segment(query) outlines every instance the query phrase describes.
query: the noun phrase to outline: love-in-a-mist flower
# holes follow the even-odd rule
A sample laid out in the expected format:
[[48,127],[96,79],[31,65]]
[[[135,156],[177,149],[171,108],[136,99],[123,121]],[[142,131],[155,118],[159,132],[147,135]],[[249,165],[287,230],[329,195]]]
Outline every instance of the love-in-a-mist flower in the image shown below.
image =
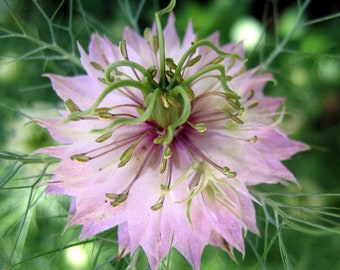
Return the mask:
[[173,15],[169,16],[168,23],[163,32],[160,23],[160,16],[171,10],[171,6],[156,14],[156,27],[145,31],[144,38],[127,27],[124,33],[124,39],[119,46],[113,45],[107,38],[93,34],[87,54],[79,45],[82,64],[86,71],[85,75],[66,77],[48,74],[54,88],[64,101],[68,111],[62,111],[60,117],[51,119],[36,119],[62,145],[44,148],[37,151],[60,159],[60,163],[51,172],[54,176],[48,183],[48,192],[73,196],[69,225],[82,224],[81,238],[89,237],[118,225],[118,237],[121,256],[134,252],[138,247],[142,247],[149,261],[151,269],[155,269],[172,247],[182,253],[194,269],[199,269],[202,252],[205,246],[209,244],[221,247],[233,256],[233,248],[244,254],[244,233],[248,230],[258,234],[252,196],[246,186],[264,183],[295,181],[294,176],[280,162],[307,147],[303,144],[289,139],[278,127],[282,113],[278,112],[284,99],[265,97],[262,92],[264,85],[273,77],[269,74],[257,74],[257,69],[246,71],[242,44],[231,43],[220,47],[218,34],[214,34],[206,40],[197,40],[190,22],[181,43],[175,29]]

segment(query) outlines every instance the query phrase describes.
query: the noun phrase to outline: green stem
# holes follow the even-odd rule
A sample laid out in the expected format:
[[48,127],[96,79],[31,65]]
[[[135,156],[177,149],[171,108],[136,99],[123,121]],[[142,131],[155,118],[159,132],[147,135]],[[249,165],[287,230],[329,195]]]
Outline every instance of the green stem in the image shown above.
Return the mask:
[[176,4],[176,0],[171,0],[171,1],[167,7],[155,13],[156,20],[157,32],[159,41],[160,57],[160,75],[161,85],[162,89],[165,89],[166,85],[165,58],[165,44],[163,30],[162,25],[160,19],[160,17],[167,13],[169,13],[172,11]]
[[274,60],[284,49],[288,42],[296,31],[297,31],[300,26],[300,23],[302,19],[304,12],[308,6],[311,1],[312,0],[306,0],[301,7],[297,15],[296,23],[292,29],[282,41],[277,45],[273,51],[268,57],[266,61],[260,66],[262,71],[263,70],[264,70],[268,68],[268,67]]
[[55,162],[59,161],[59,159],[55,158],[48,157],[44,158],[36,156],[25,155],[15,154],[17,153],[12,153],[5,151],[0,151],[0,159],[9,160],[15,160],[20,162],[24,164],[29,163],[42,163],[51,164]]

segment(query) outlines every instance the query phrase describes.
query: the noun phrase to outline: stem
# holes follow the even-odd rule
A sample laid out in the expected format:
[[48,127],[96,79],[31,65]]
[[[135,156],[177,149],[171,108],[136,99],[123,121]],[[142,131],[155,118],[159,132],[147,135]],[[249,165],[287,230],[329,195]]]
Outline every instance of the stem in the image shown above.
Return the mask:
[[309,4],[311,0],[306,0],[301,7],[297,15],[297,21],[295,25],[291,31],[289,33],[282,41],[280,44],[278,44],[274,51],[270,54],[266,61],[261,65],[261,70],[263,70],[267,68],[273,61],[283,50],[286,45],[291,38],[293,34],[297,31],[297,29],[301,26],[300,23],[301,20],[305,10]]
[[165,44],[163,31],[162,26],[160,19],[160,17],[167,13],[169,13],[172,11],[176,4],[176,0],[171,0],[171,1],[167,7],[159,11],[155,14],[156,19],[157,33],[159,41],[160,57],[160,75],[161,85],[162,89],[165,89],[166,85],[165,58]]

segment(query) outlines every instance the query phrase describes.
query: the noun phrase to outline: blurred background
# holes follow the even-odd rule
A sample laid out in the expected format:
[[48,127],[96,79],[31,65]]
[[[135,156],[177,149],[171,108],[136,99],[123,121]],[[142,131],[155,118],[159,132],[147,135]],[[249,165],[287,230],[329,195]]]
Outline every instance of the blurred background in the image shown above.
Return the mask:
[[[200,1],[178,1],[175,11],[178,32],[182,38],[189,20],[193,22],[195,31],[201,39],[219,31],[221,43],[244,40],[249,68],[262,65],[264,71],[273,73],[277,83],[269,83],[264,91],[270,96],[285,96],[287,114],[282,125],[292,138],[303,141],[311,146],[311,150],[297,155],[285,162],[298,179],[300,186],[256,186],[253,191],[264,204],[257,207],[258,222],[262,236],[246,235],[246,258],[236,253],[237,263],[233,262],[225,252],[213,247],[206,247],[202,260],[202,269],[340,269],[339,251],[340,247],[340,154],[340,38],[340,7],[338,1],[322,0],[301,1],[297,0],[222,0]],[[117,260],[116,230],[112,229],[90,239],[78,241],[80,227],[72,227],[64,231],[68,216],[69,198],[55,195],[44,196],[44,187],[38,186],[41,181],[48,178],[46,171],[53,161],[37,159],[27,156],[34,150],[43,146],[55,144],[46,132],[34,124],[29,123],[34,116],[54,116],[62,106],[44,73],[51,73],[70,76],[83,73],[78,57],[77,42],[87,49],[91,34],[95,32],[105,35],[116,44],[121,40],[124,27],[129,26],[142,33],[145,27],[151,26],[156,11],[167,5],[169,1],[141,0],[94,1],[90,0],[37,0],[33,1],[5,0],[0,2],[0,226],[0,269],[135,269],[148,269],[146,259],[142,251],[132,257]],[[177,251],[173,250],[161,269],[191,269],[186,261]]]

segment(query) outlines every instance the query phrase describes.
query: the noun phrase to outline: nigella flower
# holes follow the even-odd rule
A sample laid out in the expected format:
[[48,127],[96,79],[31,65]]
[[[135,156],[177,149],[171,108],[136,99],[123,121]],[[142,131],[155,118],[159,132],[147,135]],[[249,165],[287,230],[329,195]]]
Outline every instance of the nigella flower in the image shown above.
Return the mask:
[[258,234],[252,196],[246,187],[257,184],[295,181],[294,177],[284,166],[281,161],[306,148],[304,144],[291,140],[278,128],[282,99],[265,97],[262,92],[263,87],[273,77],[269,74],[257,74],[257,69],[246,71],[242,44],[231,43],[220,47],[218,35],[214,34],[206,40],[197,41],[191,23],[187,28],[184,38],[181,43],[174,27],[174,16],[170,15],[168,23],[163,32],[157,20],[157,27],[145,31],[144,38],[127,27],[124,33],[124,39],[119,46],[113,45],[107,38],[94,34],[91,40],[88,54],[79,46],[82,64],[86,71],[85,75],[66,77],[48,74],[54,88],[64,102],[69,112],[62,111],[60,118],[36,119],[62,145],[44,148],[37,151],[60,159],[60,163],[51,172],[54,176],[48,183],[48,192],[73,196],[69,225],[82,224],[81,238],[89,237],[118,225],[118,237],[121,256],[132,253],[140,246],[145,252],[152,269],[155,269],[173,246],[187,259],[194,269],[199,269],[202,251],[207,244],[219,246],[233,256],[233,248],[244,254],[245,250],[243,237],[247,230]]

